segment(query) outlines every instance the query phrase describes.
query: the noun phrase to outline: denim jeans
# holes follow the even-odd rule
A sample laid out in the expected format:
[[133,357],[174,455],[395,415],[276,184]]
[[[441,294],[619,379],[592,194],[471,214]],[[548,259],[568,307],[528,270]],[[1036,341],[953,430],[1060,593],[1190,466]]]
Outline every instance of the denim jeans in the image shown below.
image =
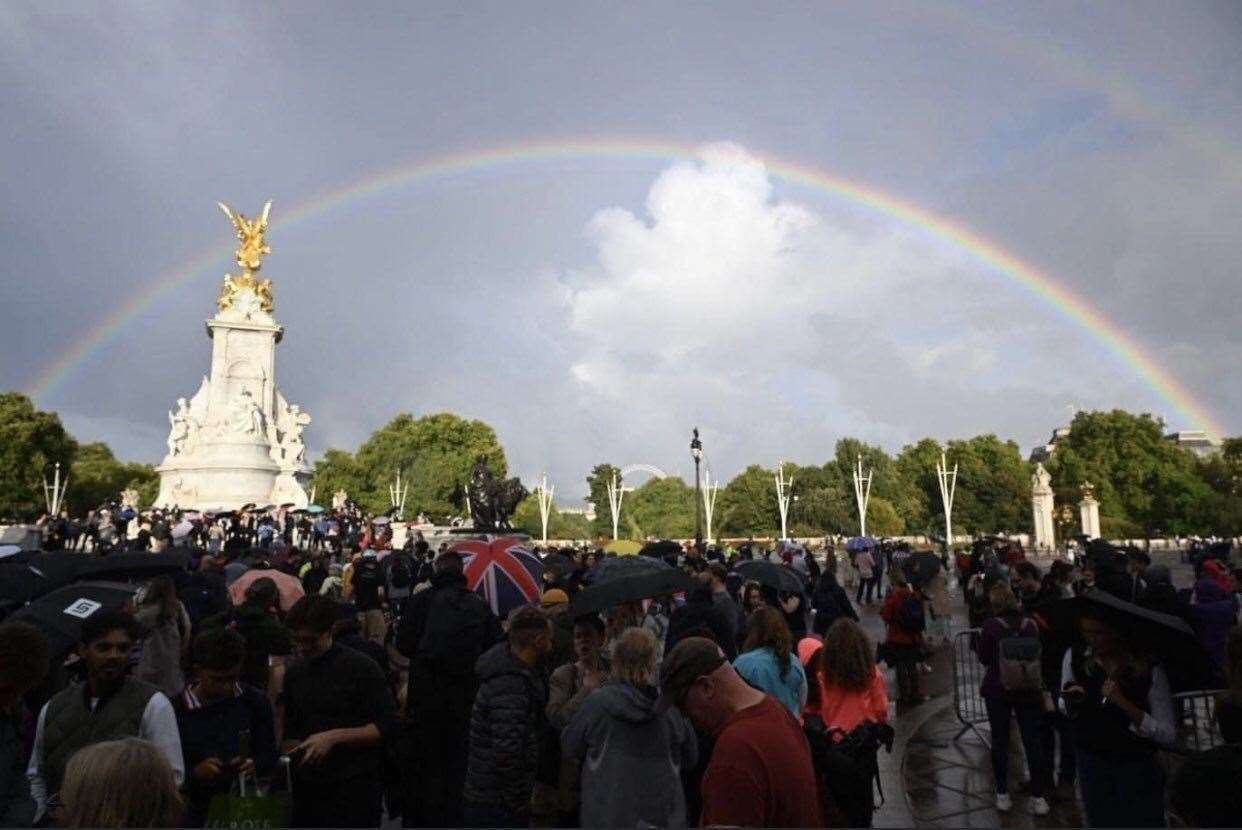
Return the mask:
[[[1077,754],[1079,779],[1087,827],[1104,827],[1158,828],[1166,826],[1164,806],[1164,775],[1154,754],[1098,754],[1079,748]],[[1221,782],[1221,786],[1236,786],[1236,782]]]
[[986,697],[985,701],[992,738],[991,753],[996,793],[1008,793],[1007,782],[1008,777],[1011,717],[1016,717],[1020,736],[1031,773],[1031,796],[1042,797],[1047,775],[1045,771],[1045,754],[1041,746],[1039,735],[1039,726],[1041,711],[1038,703],[1013,703],[1001,697]]

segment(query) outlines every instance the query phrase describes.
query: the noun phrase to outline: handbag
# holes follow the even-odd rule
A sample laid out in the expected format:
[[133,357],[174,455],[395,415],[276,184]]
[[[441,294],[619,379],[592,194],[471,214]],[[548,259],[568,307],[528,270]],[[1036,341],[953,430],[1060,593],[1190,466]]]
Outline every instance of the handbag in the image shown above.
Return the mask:
[[291,812],[291,797],[292,785],[290,769],[286,758],[282,758],[288,789],[282,792],[260,794],[257,782],[251,792],[247,792],[247,775],[240,775],[233,790],[227,795],[218,795],[212,798],[208,807],[205,827],[226,830],[284,830],[289,827]]

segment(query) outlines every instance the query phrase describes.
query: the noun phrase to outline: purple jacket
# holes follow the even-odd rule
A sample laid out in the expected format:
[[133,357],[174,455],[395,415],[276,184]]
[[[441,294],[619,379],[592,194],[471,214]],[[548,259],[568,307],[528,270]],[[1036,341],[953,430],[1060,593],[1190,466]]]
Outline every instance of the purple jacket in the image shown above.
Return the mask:
[[1226,640],[1231,629],[1235,626],[1238,609],[1237,596],[1227,592],[1210,577],[1201,577],[1195,585],[1194,600],[1190,607],[1191,622],[1205,651],[1217,668],[1224,668]]

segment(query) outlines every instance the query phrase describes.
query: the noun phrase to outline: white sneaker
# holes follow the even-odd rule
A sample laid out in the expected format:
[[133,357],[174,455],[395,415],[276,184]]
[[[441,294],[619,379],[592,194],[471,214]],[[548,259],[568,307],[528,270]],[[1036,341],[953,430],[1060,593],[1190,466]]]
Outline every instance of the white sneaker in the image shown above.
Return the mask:
[[1036,816],[1045,816],[1049,814],[1050,810],[1050,806],[1045,798],[1041,797],[1033,797],[1029,803],[1032,814]]
[[1011,809],[1012,805],[1011,797],[1006,793],[998,793],[996,796],[996,809],[1001,812],[1007,812]]

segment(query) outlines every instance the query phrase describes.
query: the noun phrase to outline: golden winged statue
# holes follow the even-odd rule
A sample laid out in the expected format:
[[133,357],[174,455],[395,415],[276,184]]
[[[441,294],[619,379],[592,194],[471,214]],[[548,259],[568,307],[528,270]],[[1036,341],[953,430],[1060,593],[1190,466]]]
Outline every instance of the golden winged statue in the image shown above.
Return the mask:
[[271,203],[269,199],[258,218],[251,220],[222,202],[217,203],[233,224],[240,244],[235,253],[236,261],[242,272],[237,275],[227,274],[218,300],[218,307],[221,312],[232,307],[239,294],[246,289],[252,290],[259,302],[262,311],[269,313],[273,310],[274,304],[270,279],[259,280],[254,274],[261,269],[263,257],[270,252],[270,247],[266,244],[264,236],[267,229]]

